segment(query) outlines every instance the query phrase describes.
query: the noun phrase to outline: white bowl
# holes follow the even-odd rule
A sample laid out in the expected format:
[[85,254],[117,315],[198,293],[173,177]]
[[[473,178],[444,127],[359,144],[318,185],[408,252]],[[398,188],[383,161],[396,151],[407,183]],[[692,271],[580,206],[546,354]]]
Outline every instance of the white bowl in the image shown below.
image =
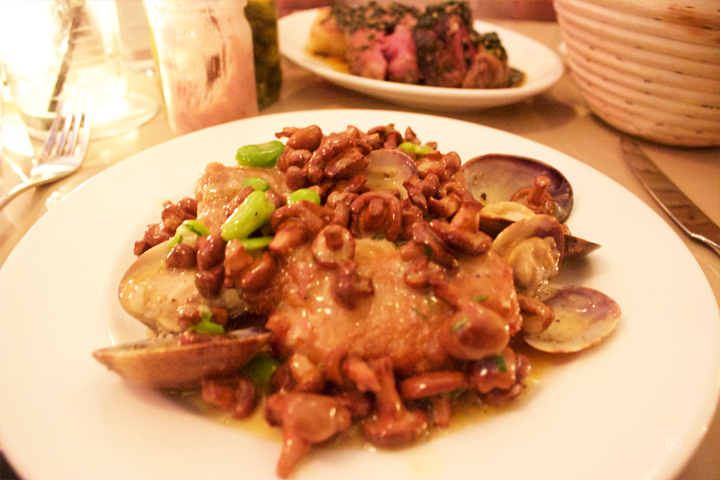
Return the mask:
[[621,130],[660,143],[679,146],[700,147],[720,145],[720,2],[715,0],[555,0],[554,4],[567,51],[568,65],[591,110],[606,122]]

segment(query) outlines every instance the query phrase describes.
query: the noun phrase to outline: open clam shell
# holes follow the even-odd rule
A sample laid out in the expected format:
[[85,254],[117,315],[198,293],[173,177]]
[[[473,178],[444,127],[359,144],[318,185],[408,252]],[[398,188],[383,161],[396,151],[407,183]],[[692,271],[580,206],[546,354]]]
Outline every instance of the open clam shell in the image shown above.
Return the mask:
[[94,358],[125,379],[144,386],[159,388],[179,388],[197,386],[203,378],[224,376],[234,373],[268,345],[272,334],[268,330],[255,328],[232,331],[225,335],[209,335],[206,341],[186,344],[182,344],[179,336],[171,336],[151,339],[99,349],[93,353]]
[[[562,260],[564,262],[573,259],[583,257],[600,248],[601,245],[570,234],[564,231],[564,248]],[[481,212],[479,229],[494,238],[495,238],[504,230],[514,223],[514,220],[492,215],[485,215],[485,209]]]
[[367,179],[366,186],[372,190],[383,191],[392,191],[396,190],[400,192],[402,198],[407,198],[407,192],[402,183],[409,178],[418,175],[418,171],[415,162],[412,157],[402,151],[389,149],[380,149],[374,150],[367,155],[368,166],[365,172]]
[[508,201],[520,190],[532,187],[538,177],[545,177],[550,180],[546,190],[554,201],[555,205],[552,212],[546,212],[553,216],[562,224],[570,214],[573,204],[573,192],[569,181],[555,168],[538,160],[519,156],[502,154],[487,154],[469,160],[461,168],[467,187],[475,199],[481,201],[484,205]]
[[617,327],[621,314],[621,310],[618,304],[606,294],[590,288],[577,286],[562,289],[543,303],[553,308],[555,315],[555,319],[549,327],[541,333],[524,335],[524,340],[532,347],[545,352],[556,353],[572,353],[586,349],[598,343],[608,336]]
[[501,232],[494,240],[492,246],[492,251],[506,259],[512,268],[514,280],[519,293],[531,296],[535,296],[542,286],[547,284],[549,279],[557,275],[564,251],[564,234],[560,225],[556,219],[549,215],[536,215],[513,223]]
[[151,248],[138,257],[128,269],[121,280],[118,289],[118,300],[124,310],[156,333],[180,333],[184,328],[180,324],[177,310],[178,306],[194,302],[201,303],[210,307],[218,307],[226,309],[230,319],[247,311],[247,306],[237,290],[223,288],[218,296],[210,299],[202,298],[197,289],[195,279],[197,268],[179,269],[167,268],[165,262],[168,249],[167,241]]
[[181,305],[184,300],[193,296],[195,289],[195,270],[179,270],[166,269],[164,261],[168,251],[168,242],[164,242],[141,254],[125,273],[118,287],[118,299],[123,309],[155,332],[161,331],[180,332],[182,329],[177,320],[177,305]]

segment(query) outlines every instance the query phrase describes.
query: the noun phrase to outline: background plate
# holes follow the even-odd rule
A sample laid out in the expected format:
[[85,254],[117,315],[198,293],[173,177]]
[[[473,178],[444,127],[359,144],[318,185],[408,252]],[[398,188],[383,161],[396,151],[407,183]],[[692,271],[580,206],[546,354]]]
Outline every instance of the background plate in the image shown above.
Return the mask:
[[364,130],[393,122],[401,132],[410,125],[423,141],[437,140],[441,151],[456,150],[463,159],[490,152],[509,153],[538,158],[562,170],[574,187],[576,205],[568,223],[574,233],[604,246],[585,261],[564,273],[565,283],[579,283],[604,291],[620,304],[623,314],[616,332],[598,347],[573,355],[547,371],[515,407],[481,421],[457,427],[417,447],[388,452],[356,448],[314,449],[295,474],[296,479],[587,479],[672,478],[690,457],[711,418],[718,396],[720,314],[706,278],[679,236],[644,203],[613,181],[572,158],[521,137],[474,124],[434,116],[371,110],[327,110],[263,116],[222,125],[183,136],[126,159],[85,183],[43,216],[18,244],[0,271],[0,443],[19,473],[29,480],[44,478],[101,479],[273,479],[281,444],[279,438],[225,425],[186,410],[156,392],[130,385],[95,361],[90,353],[112,343],[142,338],[144,329],[120,309],[116,297],[118,281],[133,259],[132,246],[147,224],[158,220],[162,202],[191,194],[199,171],[211,160],[233,165],[235,149],[245,144],[269,141],[282,127],[318,124],[327,134],[353,124]]
[[294,13],[279,19],[279,40],[281,53],[293,62],[338,85],[369,95],[384,99],[397,104],[448,111],[465,111],[510,104],[531,97],[548,89],[560,78],[563,72],[562,62],[552,50],[519,33],[484,22],[475,21],[474,26],[478,32],[496,31],[508,53],[510,65],[526,73],[526,81],[522,86],[515,88],[491,89],[465,89],[447,88],[413,85],[363,78],[335,70],[322,60],[308,53],[305,49],[311,26],[318,13],[318,9],[313,9]]

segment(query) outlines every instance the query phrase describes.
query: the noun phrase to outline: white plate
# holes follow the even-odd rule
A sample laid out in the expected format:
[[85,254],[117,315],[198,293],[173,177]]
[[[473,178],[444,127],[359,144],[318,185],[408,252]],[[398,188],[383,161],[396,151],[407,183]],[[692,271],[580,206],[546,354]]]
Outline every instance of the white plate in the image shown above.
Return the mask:
[[317,124],[327,132],[344,130],[350,122],[362,129],[393,123],[402,131],[410,125],[422,140],[437,140],[442,151],[456,150],[463,159],[489,152],[505,152],[539,158],[561,169],[572,183],[577,198],[569,224],[574,233],[604,245],[579,268],[571,269],[565,279],[602,290],[621,304],[623,315],[616,332],[600,346],[575,356],[544,374],[517,407],[477,423],[471,423],[412,448],[389,452],[350,448],[314,450],[296,472],[295,479],[585,479],[672,478],[689,459],[710,420],[718,394],[720,315],[707,280],[681,239],[648,206],[608,178],[564,154],[514,135],[469,123],[434,116],[371,110],[329,110],[264,116],[231,123],[186,135],[131,157],[86,182],[40,219],[13,251],[0,272],[0,444],[24,478],[121,479],[273,479],[281,441],[221,424],[183,409],[156,392],[131,385],[95,362],[90,352],[113,343],[141,338],[144,330],[120,309],[115,295],[119,279],[133,259],[132,244],[149,222],[157,221],[162,202],[191,194],[196,176],[209,160],[232,164],[237,146],[266,141],[283,127]]
[[364,78],[335,70],[322,60],[308,53],[305,48],[312,23],[318,14],[318,9],[295,12],[279,20],[279,40],[281,53],[297,64],[338,85],[395,103],[403,105],[449,111],[465,111],[510,104],[536,95],[550,88],[563,74],[563,63],[553,51],[531,39],[513,31],[484,22],[475,21],[474,28],[480,32],[496,31],[508,53],[510,65],[526,73],[526,81],[521,87],[497,89],[459,89],[412,85]]

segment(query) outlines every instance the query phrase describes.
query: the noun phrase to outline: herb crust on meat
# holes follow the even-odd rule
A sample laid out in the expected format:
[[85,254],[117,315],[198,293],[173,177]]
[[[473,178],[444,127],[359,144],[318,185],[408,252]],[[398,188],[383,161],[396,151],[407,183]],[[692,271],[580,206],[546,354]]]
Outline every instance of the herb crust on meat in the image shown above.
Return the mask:
[[506,88],[519,85],[524,75],[508,66],[508,55],[497,32],[480,33],[473,28],[472,10],[466,1],[450,1],[421,8],[397,3],[381,4],[373,1],[363,6],[351,6],[341,2],[321,10],[312,27],[307,47],[312,53],[322,56],[338,58],[346,63],[351,74],[373,79],[412,84],[454,88]]

